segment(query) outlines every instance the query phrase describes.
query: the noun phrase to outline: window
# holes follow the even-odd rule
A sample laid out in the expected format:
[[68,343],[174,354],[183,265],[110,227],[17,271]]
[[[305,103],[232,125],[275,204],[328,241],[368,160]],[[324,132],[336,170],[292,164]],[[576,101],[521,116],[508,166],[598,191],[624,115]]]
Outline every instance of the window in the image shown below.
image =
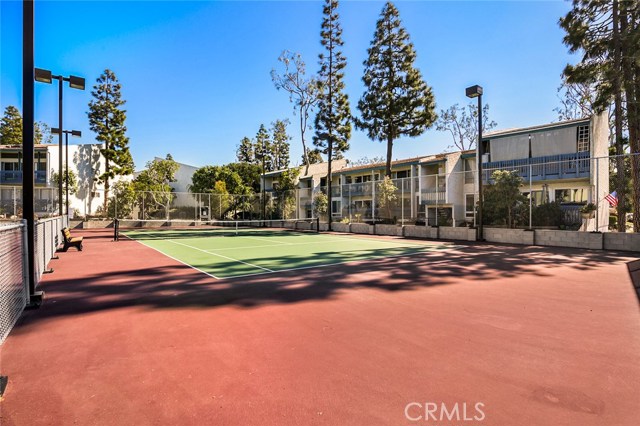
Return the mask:
[[366,175],[362,177],[362,182],[370,182],[371,180],[371,175]]
[[543,204],[544,200],[544,191],[532,191],[531,196],[530,194],[524,194],[526,195],[530,195],[528,198],[532,198],[532,203],[535,207],[536,206]]
[[405,170],[403,171],[398,171],[397,174],[397,178],[400,179],[409,177],[409,171]]
[[590,126],[587,125],[578,127],[577,140],[577,152],[586,152],[590,151],[590,140],[589,127]]
[[351,184],[352,182],[352,177],[350,176],[345,176],[345,183],[347,184]]
[[464,183],[466,184],[470,184],[474,183],[474,178],[475,160],[470,158],[465,158],[463,164],[465,174],[465,178]]
[[475,195],[473,194],[466,194],[465,199],[465,216],[468,218],[473,218],[474,214],[475,206]]
[[571,189],[559,189],[555,190],[555,200],[561,203],[586,203],[588,200],[588,190],[584,188],[573,188]]
[[340,212],[341,206],[341,201],[337,200],[339,201],[332,201],[332,212],[333,216],[341,216],[341,210]]
[[558,189],[556,190],[555,191],[555,201],[561,202],[571,202],[571,190],[567,189]]

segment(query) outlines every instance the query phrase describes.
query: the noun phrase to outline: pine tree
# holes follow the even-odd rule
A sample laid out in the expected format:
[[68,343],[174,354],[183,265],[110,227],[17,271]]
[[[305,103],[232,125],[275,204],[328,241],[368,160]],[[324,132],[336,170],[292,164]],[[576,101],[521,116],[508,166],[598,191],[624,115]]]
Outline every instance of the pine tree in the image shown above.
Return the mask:
[[272,125],[272,147],[275,170],[281,170],[289,167],[289,155],[290,147],[289,142],[292,138],[287,133],[288,120],[276,120]]
[[273,150],[272,145],[269,134],[265,128],[264,124],[261,124],[258,132],[255,138],[255,154],[256,158],[260,164],[264,166],[264,171],[267,172],[274,171],[275,167],[273,155]]
[[257,161],[253,142],[247,137],[243,137],[237,149],[236,153],[237,161],[243,163],[255,164]]
[[400,21],[398,10],[391,2],[387,2],[378,21],[371,46],[368,50],[368,59],[364,61],[365,71],[363,80],[367,89],[357,104],[363,118],[356,119],[356,127],[367,131],[369,137],[374,140],[387,142],[386,176],[391,176],[392,147],[394,140],[404,135],[413,137],[418,136],[434,123],[436,118],[434,97],[430,88],[423,79],[419,70],[414,67],[416,53],[407,33]]
[[119,175],[128,175],[133,173],[133,160],[128,146],[129,140],[125,133],[127,129],[125,125],[126,112],[122,107],[126,102],[121,97],[121,87],[114,72],[107,69],[97,80],[92,92],[94,99],[89,104],[89,119],[90,129],[97,134],[96,139],[105,145],[100,151],[105,160],[105,172],[98,177],[98,181],[104,184],[105,191],[104,198],[106,212],[109,197],[110,181]]
[[[322,163],[323,161],[322,156],[320,150],[316,148],[316,149],[311,150],[307,148],[307,151],[306,160],[308,160],[308,164],[315,164]],[[304,164],[305,161],[305,156],[303,154],[302,158]]]
[[[619,200],[617,211],[619,218],[624,218],[627,207],[625,202],[626,182],[624,162],[624,130],[628,128],[631,153],[640,153],[640,111],[637,107],[639,99],[637,88],[640,84],[640,67],[633,57],[640,49],[640,41],[634,35],[640,26],[638,5],[636,1],[624,0],[616,0],[604,2],[599,0],[574,0],[572,9],[560,21],[560,25],[566,32],[564,42],[571,52],[578,52],[582,54],[581,61],[575,65],[567,65],[564,72],[568,83],[588,85],[595,87],[595,95],[593,102],[595,112],[603,111],[613,102],[614,130],[614,140],[617,158],[617,177],[615,185]],[[640,160],[636,160],[632,160],[634,215],[634,230],[640,231]],[[625,220],[618,220],[618,231],[625,232]],[[626,113],[624,104],[626,100]]]
[[4,115],[0,122],[0,144],[5,145],[22,145],[22,118],[20,113],[15,106],[10,105],[6,107]]
[[[22,145],[22,117],[19,111],[15,106],[10,105],[6,107],[3,118],[0,121],[0,144],[5,145]],[[51,136],[49,126],[41,122],[36,122],[34,125],[34,142],[37,144],[51,142],[52,137]]]
[[[343,45],[342,30],[337,12],[338,0],[325,0],[323,11],[324,17],[321,29],[321,43],[326,52],[319,55],[320,68],[318,79],[320,90],[318,105],[318,111],[315,121],[315,135],[312,142],[328,157],[328,168],[327,181],[329,194],[331,193],[332,169],[332,159],[342,158],[342,154],[349,149],[349,141],[351,134],[351,115],[348,97],[344,91],[344,69],[346,65],[346,59],[340,49]],[[330,229],[332,219],[331,202],[329,208],[328,220]]]

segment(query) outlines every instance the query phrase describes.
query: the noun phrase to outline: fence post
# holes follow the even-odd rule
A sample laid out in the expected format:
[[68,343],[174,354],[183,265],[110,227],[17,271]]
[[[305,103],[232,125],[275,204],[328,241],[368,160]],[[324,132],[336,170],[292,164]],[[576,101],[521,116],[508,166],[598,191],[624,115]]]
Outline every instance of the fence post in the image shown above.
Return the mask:
[[404,224],[404,186],[405,180],[403,179],[401,179],[401,224]]
[[530,162],[529,165],[529,228],[531,231],[532,227],[532,200],[533,196],[532,191],[532,166]]

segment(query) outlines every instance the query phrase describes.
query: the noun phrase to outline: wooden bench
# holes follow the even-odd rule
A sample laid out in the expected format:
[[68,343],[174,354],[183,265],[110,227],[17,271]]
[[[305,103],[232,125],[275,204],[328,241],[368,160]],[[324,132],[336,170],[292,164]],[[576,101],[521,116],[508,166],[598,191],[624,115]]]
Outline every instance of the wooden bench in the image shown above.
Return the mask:
[[62,230],[63,243],[64,245],[61,251],[65,252],[71,247],[75,247],[78,251],[82,251],[83,247],[82,245],[83,237],[72,237],[69,228],[64,227]]

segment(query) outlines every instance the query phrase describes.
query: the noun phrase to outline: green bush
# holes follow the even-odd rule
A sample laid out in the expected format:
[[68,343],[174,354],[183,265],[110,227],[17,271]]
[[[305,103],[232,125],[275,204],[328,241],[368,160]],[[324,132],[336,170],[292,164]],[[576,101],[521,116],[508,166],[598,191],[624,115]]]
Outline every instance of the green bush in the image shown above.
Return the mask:
[[555,226],[559,227],[563,225],[563,212],[559,201],[546,203],[534,207],[532,211],[532,218],[533,226]]

